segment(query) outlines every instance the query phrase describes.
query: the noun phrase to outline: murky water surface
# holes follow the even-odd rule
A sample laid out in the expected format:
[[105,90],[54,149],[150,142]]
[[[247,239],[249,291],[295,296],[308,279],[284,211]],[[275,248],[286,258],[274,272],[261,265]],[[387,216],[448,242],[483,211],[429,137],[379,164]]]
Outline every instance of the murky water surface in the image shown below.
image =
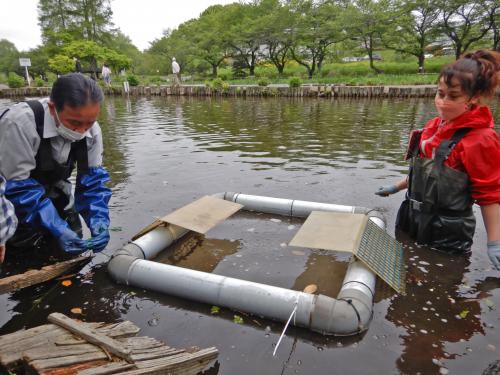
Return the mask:
[[[167,98],[141,99],[107,98],[100,119],[105,141],[105,164],[112,177],[113,197],[111,201],[112,232],[108,249],[72,278],[73,284],[69,288],[53,282],[0,296],[0,334],[45,323],[47,314],[56,311],[71,315],[70,308],[82,307],[84,320],[109,322],[130,320],[142,328],[141,334],[153,336],[177,347],[217,347],[221,353],[208,374],[360,374],[431,373],[478,374],[500,356],[500,274],[492,270],[486,252],[485,232],[479,217],[473,252],[469,257],[447,256],[419,247],[404,238],[408,271],[407,297],[396,295],[378,281],[373,320],[366,333],[349,338],[327,337],[290,326],[275,358],[272,353],[284,324],[223,309],[217,314],[211,314],[211,306],[115,284],[106,273],[104,265],[110,254],[143,227],[154,220],[204,195],[226,191],[379,208],[385,213],[390,234],[394,233],[395,215],[403,194],[385,198],[374,196],[378,185],[395,182],[407,172],[402,158],[409,131],[422,125],[435,114],[432,100],[290,100]],[[202,237],[191,238],[199,244],[192,250],[179,246],[174,253],[162,255],[161,261],[224,275],[300,290],[310,283],[318,284],[320,293],[336,297],[345,273],[348,256],[285,246],[301,225],[301,220],[240,212]],[[12,102],[0,100],[0,111]],[[234,323],[235,314],[243,318],[243,324]],[[496,109],[496,124],[500,123],[500,111]],[[10,272],[4,265],[2,275]]]

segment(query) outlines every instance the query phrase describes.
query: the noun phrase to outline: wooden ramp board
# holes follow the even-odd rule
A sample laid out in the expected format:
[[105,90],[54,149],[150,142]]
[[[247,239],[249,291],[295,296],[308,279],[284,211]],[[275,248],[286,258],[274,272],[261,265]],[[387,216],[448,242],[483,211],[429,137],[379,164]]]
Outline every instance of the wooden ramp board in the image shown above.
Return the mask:
[[186,349],[178,349],[167,346],[162,342],[150,337],[134,337],[139,331],[138,327],[129,321],[113,324],[78,322],[58,313],[52,313],[48,318],[57,324],[48,324],[2,336],[0,336],[0,366],[9,371],[13,371],[17,374],[30,373],[49,375],[75,374],[86,375],[111,374],[164,374],[196,374],[203,370],[211,362],[216,359],[218,352],[215,347],[203,349],[196,348]]
[[210,196],[205,196],[165,216],[161,220],[168,223],[174,224],[179,226],[199,233],[204,234],[217,225],[235,213],[243,207],[243,205],[217,198]]
[[6,293],[44,282],[55,278],[61,275],[79,265],[91,259],[91,256],[81,256],[70,260],[57,263],[46,266],[38,270],[30,270],[24,273],[7,277],[0,279],[0,294]]

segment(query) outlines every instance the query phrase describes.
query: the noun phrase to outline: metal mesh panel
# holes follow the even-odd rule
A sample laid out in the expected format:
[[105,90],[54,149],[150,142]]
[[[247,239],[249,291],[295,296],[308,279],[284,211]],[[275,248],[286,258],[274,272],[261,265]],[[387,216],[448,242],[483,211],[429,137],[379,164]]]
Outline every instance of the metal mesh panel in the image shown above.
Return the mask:
[[362,261],[374,272],[398,292],[405,295],[405,277],[406,271],[404,263],[404,259],[403,248],[401,244],[390,236],[385,230],[383,230],[369,219],[363,233],[359,247],[355,255]]

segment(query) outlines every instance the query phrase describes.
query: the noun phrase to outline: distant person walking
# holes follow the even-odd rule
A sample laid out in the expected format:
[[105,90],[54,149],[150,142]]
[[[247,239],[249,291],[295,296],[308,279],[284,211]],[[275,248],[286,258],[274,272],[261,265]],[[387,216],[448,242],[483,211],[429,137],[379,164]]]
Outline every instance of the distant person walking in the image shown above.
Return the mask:
[[82,68],[80,60],[78,58],[74,58],[75,64],[75,72],[78,73],[82,73]]
[[105,64],[103,64],[102,70],[101,74],[103,79],[106,84],[106,86],[110,87],[111,85],[111,71],[109,67]]
[[172,59],[172,64],[173,82],[175,86],[177,86],[181,84],[180,69],[180,67],[176,60],[174,56]]

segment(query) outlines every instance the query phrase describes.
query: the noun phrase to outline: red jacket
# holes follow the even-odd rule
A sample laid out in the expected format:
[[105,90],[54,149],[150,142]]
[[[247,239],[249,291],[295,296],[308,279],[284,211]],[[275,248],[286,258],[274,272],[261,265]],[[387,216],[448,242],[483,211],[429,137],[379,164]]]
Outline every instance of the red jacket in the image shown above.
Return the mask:
[[445,162],[446,166],[466,172],[471,182],[473,199],[480,205],[486,205],[500,202],[500,144],[498,135],[494,129],[494,125],[492,115],[488,107],[482,106],[466,112],[440,128],[441,118],[437,117],[429,121],[425,126],[422,134],[420,147],[422,151],[421,156],[426,157],[433,157],[434,151],[443,140],[450,139],[456,130],[464,127],[473,129],[457,144]]

